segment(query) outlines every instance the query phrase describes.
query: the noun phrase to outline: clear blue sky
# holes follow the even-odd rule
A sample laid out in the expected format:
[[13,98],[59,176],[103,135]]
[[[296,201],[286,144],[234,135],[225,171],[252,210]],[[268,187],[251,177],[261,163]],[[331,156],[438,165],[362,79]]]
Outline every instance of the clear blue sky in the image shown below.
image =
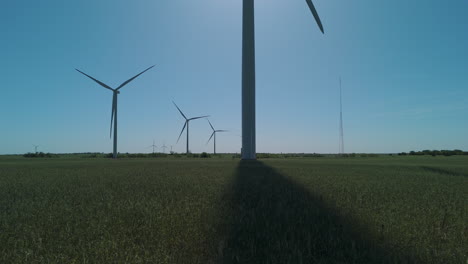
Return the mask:
[[[159,146],[164,143],[180,153],[185,150],[185,137],[175,144],[184,121],[170,101],[175,101],[188,116],[209,115],[216,129],[229,129],[232,133],[218,134],[218,152],[239,152],[241,144],[241,0],[148,0],[126,1],[121,0],[79,1],[47,0],[9,0],[3,2],[0,11],[0,68],[1,72],[0,121],[0,154],[33,151],[32,143],[40,145],[39,150],[46,152],[112,152],[112,142],[109,135],[112,93],[76,72],[77,68],[114,87],[151,65],[155,67],[122,89],[119,98],[119,152],[148,152],[154,138]],[[257,118],[257,152],[304,152],[337,153],[339,140],[339,75],[343,81],[345,152],[394,152],[428,149],[468,149],[468,2],[464,0],[438,1],[433,0],[355,1],[314,1],[325,28],[325,35],[321,35],[304,0],[256,0]],[[193,152],[212,151],[212,144],[206,145],[212,130],[204,119],[191,122],[191,148]]]

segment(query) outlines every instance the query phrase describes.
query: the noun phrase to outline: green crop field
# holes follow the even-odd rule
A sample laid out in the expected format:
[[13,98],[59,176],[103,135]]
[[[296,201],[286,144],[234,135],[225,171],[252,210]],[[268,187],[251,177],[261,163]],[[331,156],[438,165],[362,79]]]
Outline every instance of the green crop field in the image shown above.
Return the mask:
[[113,160],[104,158],[85,159],[67,157],[46,159],[0,156],[0,263],[459,263],[468,263],[468,156],[437,157],[423,156],[383,156],[368,158],[337,158],[329,157],[307,158],[265,159],[245,163],[229,158],[150,158]]

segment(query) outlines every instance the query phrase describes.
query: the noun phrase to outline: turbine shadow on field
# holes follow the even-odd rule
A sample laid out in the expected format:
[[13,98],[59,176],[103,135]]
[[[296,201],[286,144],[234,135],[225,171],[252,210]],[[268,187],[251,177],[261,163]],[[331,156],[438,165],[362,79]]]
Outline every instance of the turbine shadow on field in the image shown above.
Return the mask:
[[[241,161],[237,169],[233,185],[226,197],[230,203],[230,213],[227,220],[227,236],[222,245],[222,263],[381,263],[392,262],[403,263],[409,261],[408,256],[398,255],[391,255],[388,250],[377,248],[371,240],[365,238],[365,235],[357,232],[363,228],[353,225],[349,219],[342,219],[333,208],[326,208],[320,197],[316,197],[303,187],[277,172],[272,168],[259,161]],[[411,263],[419,262],[413,259]]]
[[435,167],[423,166],[421,168],[428,171],[440,174],[452,176],[459,176],[468,177],[468,174],[463,173],[459,172],[452,171],[440,168]]

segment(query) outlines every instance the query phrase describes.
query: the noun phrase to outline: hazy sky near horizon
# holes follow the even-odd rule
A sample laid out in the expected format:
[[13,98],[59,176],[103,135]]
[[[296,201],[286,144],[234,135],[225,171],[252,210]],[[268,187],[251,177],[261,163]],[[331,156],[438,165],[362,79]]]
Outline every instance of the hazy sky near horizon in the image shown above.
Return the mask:
[[[118,104],[119,152],[150,152],[153,138],[158,146],[164,143],[179,152],[185,151],[185,135],[175,144],[184,121],[171,101],[175,101],[187,116],[209,115],[215,128],[232,131],[217,135],[217,152],[239,152],[241,145],[241,32],[242,0],[135,0],[66,1],[56,0],[6,0],[0,10],[0,68],[2,77],[0,103],[0,154],[14,154],[34,151],[32,144],[40,145],[39,150],[46,152],[112,152],[112,141],[109,137],[112,93],[75,71],[75,67],[114,87],[151,65],[157,65],[122,89]],[[437,1],[433,0],[355,1],[313,1],[324,24],[325,34],[321,34],[304,0],[255,0],[256,18],[257,152],[302,152],[337,153],[339,141],[339,76],[343,83],[343,108],[345,152],[375,152],[382,153],[429,149],[468,149],[468,4],[466,0]],[[206,144],[212,130],[204,119],[190,122],[190,145],[192,152],[213,151],[212,143]]]

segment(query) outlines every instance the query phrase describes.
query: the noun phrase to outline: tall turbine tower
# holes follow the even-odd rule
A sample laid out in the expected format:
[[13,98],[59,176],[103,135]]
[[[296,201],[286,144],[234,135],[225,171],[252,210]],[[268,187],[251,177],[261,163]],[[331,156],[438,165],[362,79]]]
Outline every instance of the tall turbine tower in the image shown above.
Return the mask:
[[114,132],[113,153],[113,158],[116,159],[117,157],[117,97],[120,92],[119,89],[126,85],[145,72],[154,67],[154,65],[153,65],[135,76],[124,82],[121,85],[114,89],[102,82],[96,79],[77,69],[74,70],[76,70],[94,81],[105,88],[110,90],[113,92],[112,109],[111,120],[110,133],[110,137],[112,137],[112,127],[114,124]]
[[[242,159],[247,160],[252,159],[256,159],[256,139],[255,116],[255,38],[254,15],[254,0],[243,0],[243,26],[242,49]],[[322,33],[324,33],[323,27],[317,12],[311,0],[306,0],[307,3]]]
[[37,148],[38,150],[39,145],[34,145],[33,143],[33,145],[35,149],[35,153],[38,153]]
[[342,109],[342,97],[341,76],[339,80],[340,82],[340,136],[339,151],[342,156],[344,153],[344,137],[343,126]]
[[212,128],[213,132],[207,142],[207,145],[211,139],[212,138],[214,137],[214,154],[216,154],[216,133],[219,132],[228,132],[228,130],[215,130],[210,121],[207,119],[209,123],[211,128]]
[[187,132],[186,149],[186,154],[189,154],[189,122],[193,120],[203,118],[208,117],[210,116],[202,116],[190,118],[187,118],[180,109],[175,103],[174,101],[173,103],[176,107],[185,120],[186,120],[184,125],[181,131],[178,139],[177,142],[179,141],[182,134],[185,128],[187,128]]

